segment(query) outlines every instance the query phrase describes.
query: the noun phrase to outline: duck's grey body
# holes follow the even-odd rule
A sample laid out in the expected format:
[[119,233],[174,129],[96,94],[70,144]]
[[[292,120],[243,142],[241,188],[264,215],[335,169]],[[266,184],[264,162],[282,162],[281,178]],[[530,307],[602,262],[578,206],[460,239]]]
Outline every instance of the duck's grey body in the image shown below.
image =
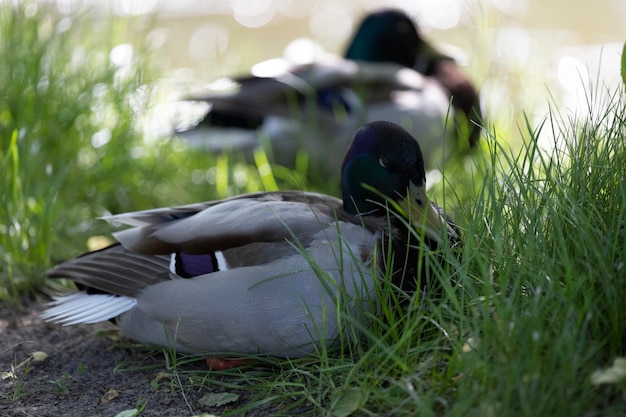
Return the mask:
[[[121,245],[87,255],[54,268],[48,276],[64,276],[101,291],[111,291],[134,302],[126,312],[111,310],[105,318],[100,314],[105,306],[97,305],[98,320],[117,317],[116,324],[123,333],[142,343],[176,347],[181,353],[221,352],[258,353],[294,357],[310,354],[317,342],[336,338],[343,314],[362,315],[373,297],[372,259],[379,235],[357,224],[338,220],[330,207],[341,204],[340,200],[316,194],[295,192],[265,194],[168,210],[163,209],[108,217],[110,221],[142,225],[115,234]],[[191,254],[200,247],[204,251],[221,250],[219,271],[184,279],[171,270],[169,257],[142,254],[181,251]],[[60,303],[59,310],[49,309],[45,317],[52,320],[72,322],[78,308],[74,305],[71,313],[65,314],[67,305]],[[232,231],[234,220],[247,223],[247,235],[239,237]],[[90,296],[79,299],[83,307],[89,308]],[[315,204],[317,198],[327,203],[322,207]],[[113,306],[120,303],[110,298]],[[89,315],[81,320],[89,323]],[[286,195],[291,201],[281,200]]]

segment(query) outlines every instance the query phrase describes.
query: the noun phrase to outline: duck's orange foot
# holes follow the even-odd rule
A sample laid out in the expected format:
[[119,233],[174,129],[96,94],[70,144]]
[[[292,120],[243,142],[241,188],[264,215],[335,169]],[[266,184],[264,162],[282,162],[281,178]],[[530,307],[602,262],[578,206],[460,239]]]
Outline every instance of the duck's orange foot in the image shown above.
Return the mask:
[[229,359],[223,358],[217,358],[207,358],[206,363],[210,371],[211,370],[215,370],[217,371],[230,369],[244,366],[249,363],[249,359],[237,358],[233,358]]

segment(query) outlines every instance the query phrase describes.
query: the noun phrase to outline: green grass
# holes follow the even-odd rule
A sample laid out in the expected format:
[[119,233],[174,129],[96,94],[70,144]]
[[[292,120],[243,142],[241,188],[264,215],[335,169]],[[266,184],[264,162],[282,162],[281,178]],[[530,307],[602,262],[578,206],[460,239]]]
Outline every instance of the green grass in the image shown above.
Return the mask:
[[[177,378],[171,389],[245,388],[256,396],[232,415],[269,403],[284,406],[284,414],[424,416],[566,416],[623,415],[626,383],[618,377],[613,383],[593,384],[591,375],[626,354],[626,178],[626,95],[623,87],[602,102],[597,90],[589,88],[589,113],[578,119],[566,118],[555,107],[541,126],[523,126],[524,143],[518,151],[504,145],[509,138],[485,134],[484,151],[445,171],[445,180],[432,190],[463,228],[464,244],[460,261],[450,251],[446,268],[432,265],[443,289],[440,297],[415,298],[403,312],[386,286],[380,288],[381,307],[365,327],[345,317],[348,335],[338,349],[322,350],[306,360],[261,359],[263,367],[220,372],[191,372],[184,367],[186,359],[167,351],[165,367]],[[122,69],[109,61],[110,50],[122,39],[139,38],[132,20],[113,20],[98,24],[95,34],[89,18],[73,19],[70,30],[61,30],[68,23],[27,6],[0,8],[0,77],[11,82],[0,86],[0,186],[4,200],[0,208],[0,299],[11,301],[40,290],[45,283],[40,273],[53,263],[84,251],[89,236],[108,233],[108,226],[92,219],[103,214],[211,199],[249,191],[278,188],[329,189],[324,180],[275,166],[271,173],[234,156],[210,156],[185,150],[172,141],[146,143],[134,127],[138,88],[145,93],[147,106],[154,94],[149,87],[159,74],[150,72],[151,52],[138,43],[128,68]],[[558,145],[555,151],[544,151],[537,144],[541,132],[550,131]],[[264,155],[255,157],[259,165],[265,164]]]
[[[139,52],[127,70],[134,76],[122,75],[123,70],[109,62],[109,51],[125,29],[112,24],[96,25],[91,34],[88,20],[52,19],[33,5],[23,5],[15,7],[5,5],[0,8],[1,52],[0,75],[5,81],[1,87],[0,118],[0,168],[2,172],[3,205],[0,209],[0,251],[2,258],[0,269],[1,297],[13,297],[23,292],[29,292],[41,286],[41,271],[50,264],[52,258],[67,256],[76,249],[76,240],[85,224],[75,220],[102,212],[104,206],[128,206],[127,202],[135,192],[120,186],[125,176],[133,176],[130,153],[137,141],[132,125],[130,96],[141,85],[149,81],[139,69],[142,59]],[[99,147],[92,146],[92,137],[111,138]],[[88,43],[76,47],[76,39],[84,39]]]

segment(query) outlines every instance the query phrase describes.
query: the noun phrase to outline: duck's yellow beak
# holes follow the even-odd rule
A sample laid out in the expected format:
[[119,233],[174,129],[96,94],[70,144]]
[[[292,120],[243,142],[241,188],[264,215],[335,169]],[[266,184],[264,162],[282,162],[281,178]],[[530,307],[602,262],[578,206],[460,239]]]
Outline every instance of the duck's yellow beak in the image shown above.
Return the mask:
[[456,234],[444,219],[431,203],[426,194],[424,185],[418,186],[410,182],[406,198],[399,203],[410,222],[415,226],[423,230],[431,238],[440,243],[443,236],[450,236],[450,233]]

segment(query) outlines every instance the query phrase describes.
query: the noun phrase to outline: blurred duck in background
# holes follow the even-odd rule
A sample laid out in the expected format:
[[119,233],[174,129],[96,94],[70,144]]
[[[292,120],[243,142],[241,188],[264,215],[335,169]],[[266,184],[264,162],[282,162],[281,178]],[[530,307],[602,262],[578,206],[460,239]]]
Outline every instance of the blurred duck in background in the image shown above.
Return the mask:
[[437,150],[445,150],[445,155],[474,147],[480,134],[481,112],[477,91],[452,58],[438,51],[421,37],[415,24],[404,12],[396,10],[380,10],[366,16],[355,33],[343,57],[327,56],[311,64],[299,65],[267,66],[269,70],[229,80],[220,80],[221,89],[201,92],[187,97],[182,101],[204,105],[202,117],[184,125],[177,124],[176,133],[186,139],[189,145],[214,152],[233,151],[251,151],[262,145],[273,162],[292,167],[299,150],[307,153],[311,164],[325,174],[337,173],[352,133],[359,125],[378,120],[390,121],[402,125],[418,138],[428,167],[440,166],[442,159],[432,160]]

